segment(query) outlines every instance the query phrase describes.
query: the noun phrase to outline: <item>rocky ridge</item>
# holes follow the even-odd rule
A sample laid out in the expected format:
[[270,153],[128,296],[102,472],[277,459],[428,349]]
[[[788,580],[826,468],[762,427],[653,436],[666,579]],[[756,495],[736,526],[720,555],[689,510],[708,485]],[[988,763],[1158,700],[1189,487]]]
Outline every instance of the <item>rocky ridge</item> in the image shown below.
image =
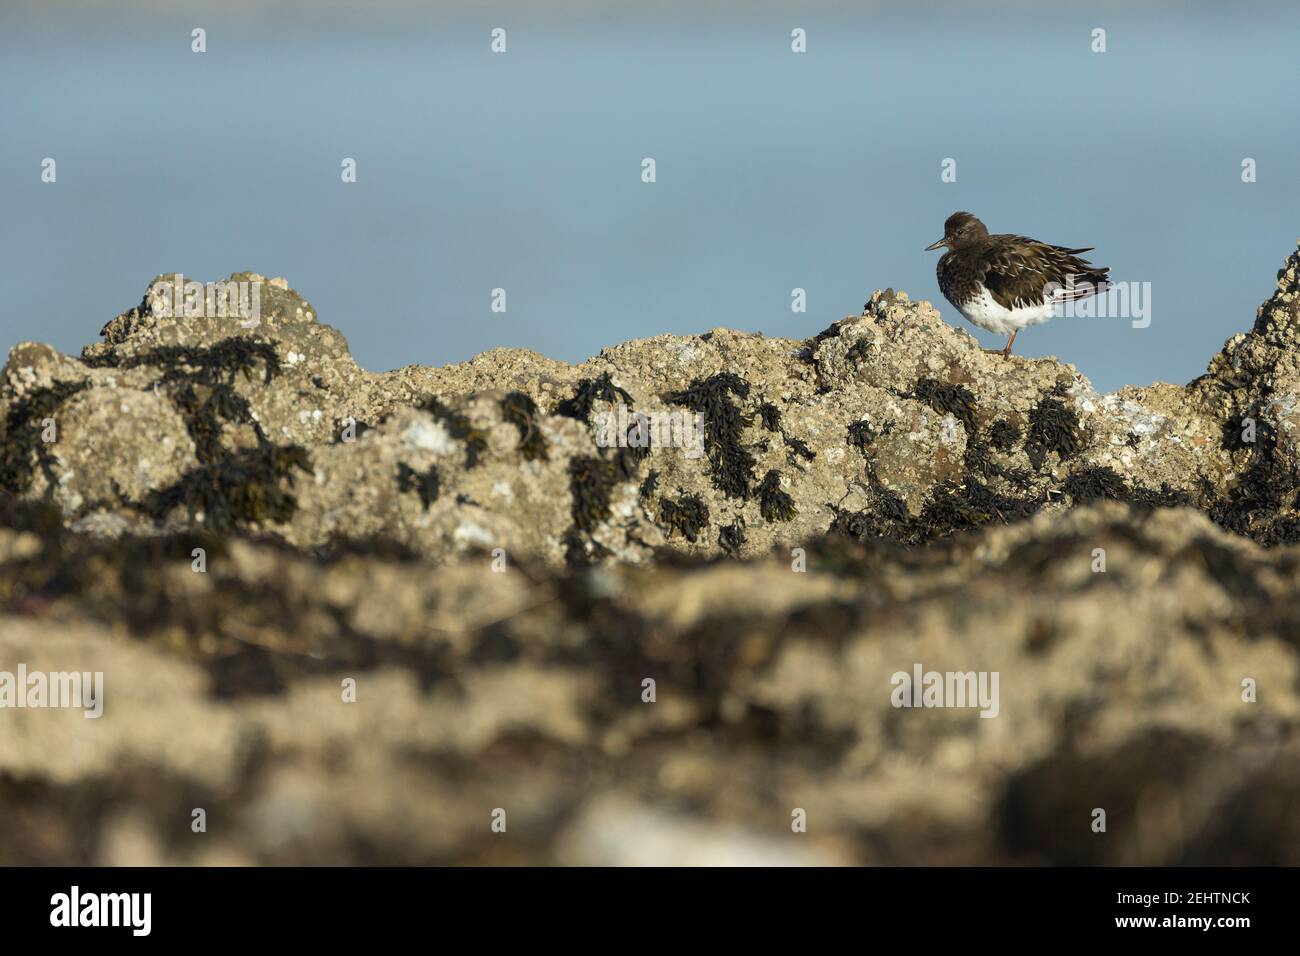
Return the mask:
[[[436,562],[481,549],[536,556],[551,564],[651,560],[657,550],[752,557],[833,529],[917,545],[960,531],[1104,498],[1201,509],[1224,527],[1267,544],[1295,540],[1300,391],[1297,256],[1291,255],[1251,332],[1231,338],[1203,376],[1185,387],[1158,384],[1101,395],[1071,366],[1054,361],[990,356],[925,302],[877,291],[864,310],[804,342],[717,329],[694,337],[659,336],[610,348],[575,367],[522,350],[494,349],[460,365],[369,373],[356,366],[339,331],[318,322],[312,307],[278,279],[266,285],[260,326],[247,330],[235,319],[154,318],[147,303],[113,320],[78,359],[26,342],[11,350],[0,391],[5,449],[0,486],[20,498],[53,500],[71,526],[113,535],[196,528],[275,535],[297,548],[320,549],[340,539],[386,538]],[[641,447],[641,437],[659,420],[688,427],[689,447]],[[57,441],[41,440],[48,422],[57,425]]]
[[[101,721],[74,712],[0,710],[0,808],[19,824],[0,833],[0,862],[815,862],[1300,863],[1298,550],[1300,254],[1292,253],[1250,331],[1231,338],[1197,381],[1100,394],[1068,364],[987,354],[925,302],[877,291],[863,311],[802,342],[722,330],[623,343],[576,367],[521,350],[495,349],[461,365],[370,373],[353,363],[344,338],[281,280],[263,281],[260,323],[154,316],[148,302],[113,319],[79,358],[26,342],[12,349],[0,383],[0,666],[105,671],[108,702]],[[892,707],[891,674],[925,668],[1001,673],[999,716]],[[618,408],[704,429],[697,448],[620,445]],[[209,834],[190,831],[191,808],[204,806],[214,821]],[[509,838],[489,829],[496,808],[509,810]],[[1108,834],[1090,828],[1096,807],[1108,809]],[[808,833],[791,833],[793,810],[807,812]],[[343,679],[356,680],[357,703],[340,701]]]

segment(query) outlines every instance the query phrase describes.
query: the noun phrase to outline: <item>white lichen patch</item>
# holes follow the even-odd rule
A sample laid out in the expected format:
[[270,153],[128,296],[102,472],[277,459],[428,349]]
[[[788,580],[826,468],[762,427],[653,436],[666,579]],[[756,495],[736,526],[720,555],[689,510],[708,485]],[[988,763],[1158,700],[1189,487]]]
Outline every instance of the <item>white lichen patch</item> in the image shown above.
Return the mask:
[[1087,379],[1077,375],[1073,382],[1066,390],[1066,395],[1073,400],[1080,410],[1086,413],[1092,413],[1100,406],[1104,407],[1106,401],[1115,397],[1111,395],[1102,396]]
[[1291,432],[1296,431],[1297,425],[1293,418],[1300,407],[1300,397],[1293,394],[1285,394],[1270,401],[1264,405],[1264,412],[1271,416],[1284,431]]
[[402,432],[401,441],[412,449],[431,452],[437,455],[447,455],[456,451],[456,443],[442,423],[430,417],[416,420]]
[[958,421],[951,413],[944,415],[940,422],[939,438],[940,442],[946,445],[956,445],[959,441],[961,437],[958,430],[962,427]]
[[471,522],[467,522],[458,526],[453,533],[453,540],[461,549],[477,545],[491,546],[495,540],[491,533],[480,525]]
[[1100,405],[1102,410],[1114,417],[1122,419],[1127,430],[1141,438],[1152,438],[1163,429],[1168,420],[1166,416],[1152,412],[1140,403],[1111,394],[1101,398]]

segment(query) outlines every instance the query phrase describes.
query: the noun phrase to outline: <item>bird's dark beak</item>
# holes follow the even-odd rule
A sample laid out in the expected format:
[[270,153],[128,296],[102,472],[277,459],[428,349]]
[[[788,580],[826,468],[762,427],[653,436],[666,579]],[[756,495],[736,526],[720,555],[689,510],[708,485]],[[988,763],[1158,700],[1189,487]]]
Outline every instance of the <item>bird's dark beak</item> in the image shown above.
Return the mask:
[[928,246],[924,251],[932,251],[940,248],[946,245],[947,241],[947,237],[944,237]]

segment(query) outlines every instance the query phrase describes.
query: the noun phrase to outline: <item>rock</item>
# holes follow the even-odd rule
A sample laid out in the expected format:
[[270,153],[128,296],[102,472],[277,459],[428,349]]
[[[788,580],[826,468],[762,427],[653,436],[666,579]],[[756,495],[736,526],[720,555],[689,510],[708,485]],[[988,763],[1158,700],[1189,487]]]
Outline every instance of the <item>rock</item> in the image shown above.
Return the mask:
[[[1232,337],[1197,381],[1099,393],[1068,364],[987,354],[927,304],[890,291],[806,342],[722,330],[625,342],[576,367],[521,350],[496,349],[460,365],[371,373],[355,366],[343,337],[284,282],[242,272],[231,281],[262,284],[258,317],[175,318],[148,295],[75,359],[33,342],[14,347],[0,379],[0,703],[11,670],[104,673],[104,715],[87,720],[75,709],[0,709],[0,863],[222,863],[836,864],[841,863],[1300,864],[1300,640],[1300,514],[1300,254],[1291,254],[1251,331]],[[945,707],[926,706],[927,673],[949,680]],[[195,806],[222,820],[201,837],[188,827]],[[663,446],[619,443],[654,431]]]
[[150,491],[177,483],[183,474],[197,465],[194,447],[182,418],[170,402],[156,393],[127,388],[101,386],[84,389],[68,400],[59,412],[62,434],[50,446],[54,471],[58,476],[53,495],[67,513],[80,513],[102,501],[115,508],[123,502],[141,501]]
[[[949,539],[919,551],[831,536],[809,543],[805,573],[783,558],[654,567],[619,564],[576,572],[474,559],[436,569],[403,555],[338,555],[325,562],[269,544],[208,542],[207,573],[191,571],[191,540],[71,537],[50,526],[43,532],[0,530],[0,661],[42,671],[103,670],[104,717],[86,721],[78,711],[0,710],[0,804],[10,825],[0,833],[0,863],[116,863],[140,857],[172,864],[514,863],[551,864],[843,863],[1300,864],[1300,732],[1299,549],[1263,549],[1186,508],[1143,512],[1109,501]],[[995,717],[974,708],[895,708],[896,679],[916,669],[999,674]],[[198,837],[188,827],[194,806],[221,823]],[[1106,833],[1092,831],[1096,807],[1107,812]],[[505,810],[506,833],[490,830],[495,810]],[[1256,703],[1243,699],[1244,680],[1257,686]],[[343,701],[347,679],[355,681],[355,704]],[[802,810],[807,832],[791,829]]]
[[[846,318],[806,343],[716,329],[695,337],[662,336],[622,344],[576,367],[518,350],[494,350],[461,365],[370,374],[354,365],[341,333],[318,322],[314,308],[280,281],[241,272],[231,282],[263,282],[261,323],[153,315],[149,300],[105,326],[106,342],[87,347],[79,361],[27,343],[11,352],[0,397],[7,435],[15,436],[0,477],[10,492],[37,499],[54,488],[69,525],[99,511],[123,518],[134,531],[195,526],[277,534],[297,547],[322,548],[341,535],[387,537],[434,561],[482,548],[551,562],[648,561],[659,548],[700,555],[757,556],[834,528],[912,543],[1097,498],[1198,507],[1224,526],[1267,543],[1294,540],[1300,408],[1295,254],[1251,333],[1232,338],[1204,376],[1186,388],[1162,384],[1102,396],[1068,364],[985,354],[970,336],[904,293],[874,293],[862,316]],[[45,419],[65,420],[57,452],[32,437]],[[114,471],[92,475],[85,467],[113,440]],[[241,503],[219,499],[241,481],[261,488]],[[635,439],[652,434],[665,446],[636,447]],[[116,422],[116,429],[81,428],[81,422]],[[130,413],[126,396],[147,394]],[[1259,440],[1241,440],[1245,420]]]

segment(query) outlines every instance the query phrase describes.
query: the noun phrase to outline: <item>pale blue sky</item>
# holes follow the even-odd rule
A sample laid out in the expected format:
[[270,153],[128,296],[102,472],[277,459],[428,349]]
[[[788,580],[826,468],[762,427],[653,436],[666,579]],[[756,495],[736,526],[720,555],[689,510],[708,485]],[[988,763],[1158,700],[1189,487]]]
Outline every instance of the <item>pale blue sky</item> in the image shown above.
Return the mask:
[[[461,361],[490,346],[518,346],[574,361],[625,339],[722,326],[802,338],[859,309],[874,288],[894,287],[937,302],[951,321],[970,329],[939,296],[929,244],[950,211],[971,209],[995,231],[1022,232],[1057,244],[1099,247],[1093,257],[1121,279],[1152,283],[1153,323],[1142,331],[1116,319],[1060,319],[1019,336],[1016,351],[1073,361],[1102,388],[1195,377],[1230,334],[1247,329],[1300,231],[1300,97],[1296,97],[1300,3],[1104,4],[1084,10],[1040,4],[860,4],[566,5],[518,4],[398,5],[372,13],[279,4],[5,5],[0,11],[0,325],[0,347],[35,338],[74,353],[164,270],[212,280],[241,269],[284,276],[348,337],[357,360],[370,369]],[[489,30],[507,28],[509,53],[489,52]],[[361,181],[341,184],[339,162],[355,156]],[[807,29],[809,53],[790,53],[791,28]],[[190,53],[192,27],[208,30],[208,54]],[[59,183],[40,183],[40,161],[57,159]],[[807,289],[808,313],[790,312],[791,288]],[[507,289],[508,313],[490,312],[490,290]],[[641,159],[655,157],[659,182],[641,183]],[[1240,182],[1242,157],[1258,161],[1258,182]],[[1090,52],[1092,28],[1107,29],[1107,53]],[[958,160],[957,183],[939,181],[944,157]]]

